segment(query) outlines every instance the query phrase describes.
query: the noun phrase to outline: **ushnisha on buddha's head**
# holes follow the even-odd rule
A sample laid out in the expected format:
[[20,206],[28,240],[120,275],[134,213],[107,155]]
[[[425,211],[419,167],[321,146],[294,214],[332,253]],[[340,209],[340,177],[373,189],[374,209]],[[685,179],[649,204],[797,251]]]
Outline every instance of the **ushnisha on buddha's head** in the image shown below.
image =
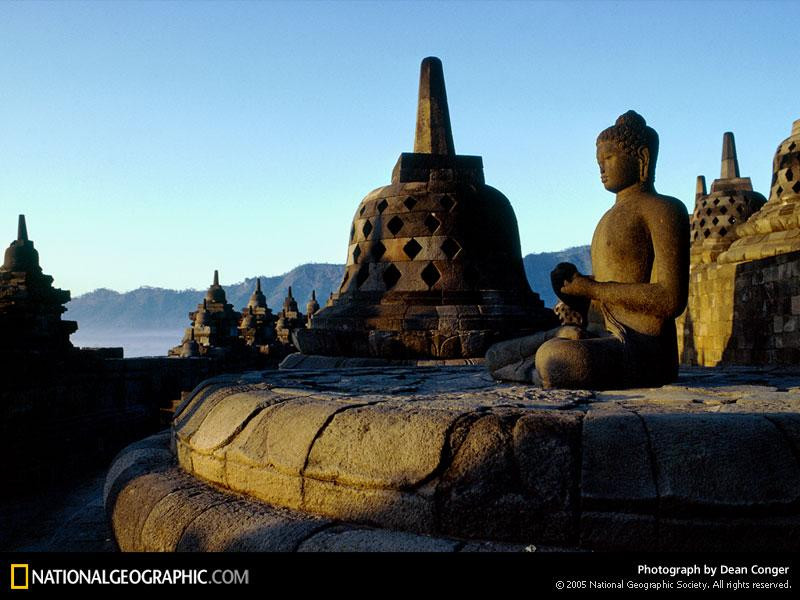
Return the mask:
[[634,111],[630,110],[619,117],[614,125],[601,132],[597,139],[597,158],[601,174],[601,180],[605,188],[610,192],[617,193],[632,186],[651,187],[655,178],[655,168],[659,143],[656,131],[647,125],[645,119]]

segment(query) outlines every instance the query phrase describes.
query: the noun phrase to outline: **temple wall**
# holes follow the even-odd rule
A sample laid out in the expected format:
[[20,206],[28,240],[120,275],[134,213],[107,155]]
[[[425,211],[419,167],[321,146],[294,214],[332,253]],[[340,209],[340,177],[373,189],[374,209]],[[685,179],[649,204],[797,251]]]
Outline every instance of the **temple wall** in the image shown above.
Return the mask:
[[120,449],[135,440],[164,428],[161,411],[180,399],[182,391],[190,391],[203,380],[223,371],[223,363],[209,359],[184,360],[161,358],[104,359],[88,353],[82,353],[68,361],[58,364],[21,361],[9,371],[0,390],[0,444],[4,459],[0,468],[0,477],[9,494],[16,488],[24,490],[107,464]]
[[800,364],[800,251],[746,262],[730,264],[695,264],[690,271],[689,297],[686,311],[677,321],[679,355],[683,365],[713,366],[720,364],[759,365],[768,364]]

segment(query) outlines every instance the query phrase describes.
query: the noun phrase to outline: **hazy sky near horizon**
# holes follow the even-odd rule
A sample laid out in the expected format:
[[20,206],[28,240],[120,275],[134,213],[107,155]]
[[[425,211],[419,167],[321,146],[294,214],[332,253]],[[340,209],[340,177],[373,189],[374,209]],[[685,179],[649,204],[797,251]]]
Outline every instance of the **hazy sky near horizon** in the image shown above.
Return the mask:
[[74,296],[102,286],[122,291],[145,285],[179,288],[207,286],[216,267],[224,285],[256,274],[277,275],[305,262],[344,262],[351,219],[363,195],[388,182],[399,153],[412,150],[420,60],[429,54],[443,59],[456,150],[483,156],[487,183],[504,192],[516,211],[524,254],[589,243],[596,222],[614,199],[600,184],[595,155],[595,136],[625,110],[637,109],[660,134],[657,190],[681,198],[691,211],[696,175],[705,174],[709,184],[719,173],[722,134],[735,132],[742,176],[751,176],[756,190],[768,195],[773,152],[800,114],[800,85],[796,67],[797,3],[788,2],[359,2],[66,2],[0,3],[0,245],[15,239],[17,215],[24,212],[45,271]]

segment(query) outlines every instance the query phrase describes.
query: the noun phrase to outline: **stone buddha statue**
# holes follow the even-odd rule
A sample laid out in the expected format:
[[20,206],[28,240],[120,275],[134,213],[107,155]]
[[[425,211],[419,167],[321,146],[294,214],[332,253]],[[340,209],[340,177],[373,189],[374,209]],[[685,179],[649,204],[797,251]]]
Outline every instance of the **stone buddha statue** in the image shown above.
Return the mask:
[[[657,386],[673,381],[677,377],[678,361],[675,320],[683,311],[687,301],[689,258],[689,222],[686,207],[678,199],[658,194],[654,188],[658,135],[639,114],[629,111],[617,119],[615,125],[601,132],[597,140],[597,155],[602,183],[607,190],[616,194],[616,201],[601,219],[595,230],[591,247],[593,275],[582,275],[573,264],[560,263],[551,274],[554,291],[560,299],[558,314],[568,316],[567,324],[555,329],[496,344],[486,354],[486,365],[496,378],[534,383],[547,388],[575,388],[604,389]],[[599,336],[585,329],[590,305],[602,314],[605,331]]]

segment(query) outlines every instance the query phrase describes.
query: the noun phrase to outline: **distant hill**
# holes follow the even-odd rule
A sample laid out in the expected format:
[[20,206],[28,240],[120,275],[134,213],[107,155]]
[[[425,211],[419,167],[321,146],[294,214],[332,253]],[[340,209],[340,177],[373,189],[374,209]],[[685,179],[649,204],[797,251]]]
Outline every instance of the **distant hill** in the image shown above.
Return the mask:
[[[129,292],[121,293],[106,289],[100,289],[78,296],[67,304],[68,311],[64,318],[78,321],[80,330],[144,329],[148,330],[171,329],[186,327],[189,323],[188,313],[194,310],[202,300],[207,288],[201,289],[175,290],[151,287],[141,287]],[[267,299],[268,306],[276,313],[282,306],[288,287],[292,286],[294,296],[303,312],[312,290],[316,290],[318,300],[323,306],[331,291],[338,289],[343,275],[343,266],[330,264],[304,264],[281,276],[261,277],[262,290]],[[245,306],[256,285],[256,276],[235,284],[223,286],[228,300],[238,310]]]
[[552,289],[550,278],[550,273],[557,264],[563,262],[573,263],[582,274],[592,274],[590,251],[589,245],[569,248],[561,251],[526,255],[523,260],[526,275],[533,290],[539,294],[546,306],[553,307],[557,301],[556,297]]
[[[79,330],[72,340],[78,345],[126,345],[126,355],[132,355],[128,348],[131,332],[153,334],[160,332],[158,347],[180,343],[180,333],[189,323],[188,313],[195,309],[202,299],[206,289],[175,290],[150,287],[143,287],[122,294],[105,288],[78,296],[69,303],[65,318],[78,321]],[[319,303],[323,306],[330,292],[338,290],[343,274],[344,265],[311,263],[302,265],[281,276],[261,277],[262,289],[273,312],[279,312],[288,287],[292,286],[294,296],[303,312],[312,290],[316,290]],[[558,262],[573,262],[582,273],[591,273],[589,246],[580,246],[556,252],[529,254],[524,257],[525,273],[532,287],[541,297],[547,306],[554,306],[556,299],[551,287],[549,273]],[[245,306],[255,286],[256,276],[241,282],[224,286],[228,299],[237,311]],[[174,342],[163,342],[173,338]]]

